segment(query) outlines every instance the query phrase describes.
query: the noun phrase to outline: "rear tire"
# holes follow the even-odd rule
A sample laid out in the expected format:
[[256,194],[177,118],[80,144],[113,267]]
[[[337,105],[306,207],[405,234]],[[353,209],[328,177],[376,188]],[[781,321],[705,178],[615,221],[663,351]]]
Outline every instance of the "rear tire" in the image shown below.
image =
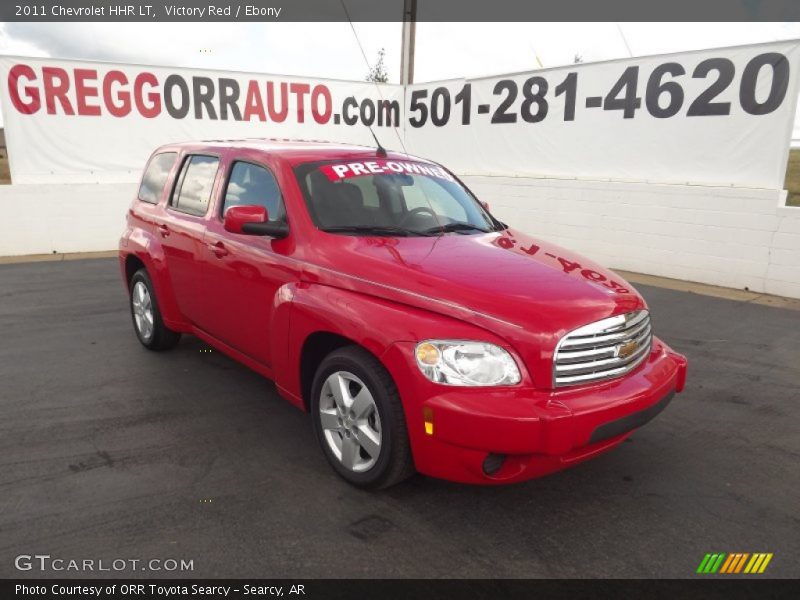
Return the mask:
[[398,391],[390,374],[372,354],[359,346],[347,346],[334,351],[323,360],[316,372],[312,387],[310,405],[314,430],[327,460],[339,475],[354,486],[370,489],[382,489],[399,483],[415,473],[404,412]]
[[151,280],[146,270],[142,268],[135,273],[129,282],[130,307],[133,324],[137,337],[143,346],[150,350],[158,351],[170,349],[176,345],[180,339],[181,334],[166,327],[162,318]]

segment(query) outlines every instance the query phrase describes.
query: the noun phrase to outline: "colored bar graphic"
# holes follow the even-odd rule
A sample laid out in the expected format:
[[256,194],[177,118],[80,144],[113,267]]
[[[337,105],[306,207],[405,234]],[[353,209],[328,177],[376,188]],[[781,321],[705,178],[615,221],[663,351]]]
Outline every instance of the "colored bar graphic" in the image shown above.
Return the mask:
[[743,554],[741,553],[737,553],[736,555],[736,559],[732,565],[730,571],[730,573],[735,573],[739,566],[742,562]]
[[711,555],[711,556],[703,571],[705,573],[710,573],[713,571],[711,571],[719,556],[718,552]]
[[748,557],[750,556],[749,553],[744,553],[736,566],[736,568],[734,572],[733,570],[730,572],[740,573]]
[[725,553],[720,553],[718,558],[716,562],[712,568],[711,573],[716,573],[721,565],[726,555]]
[[737,565],[741,555],[738,553],[732,553],[728,555],[728,560],[726,560],[723,566],[719,572],[722,573],[728,573],[733,572]]
[[762,554],[754,553],[751,558],[749,562],[745,568],[744,573],[748,574],[753,572],[753,568],[756,564],[760,562],[762,558]]
[[751,569],[751,573],[758,573],[758,571],[765,558],[766,554],[761,553],[756,556],[758,557],[756,561]]
[[764,572],[767,566],[771,560],[773,556],[773,553],[768,553],[765,558],[760,567],[758,571],[759,574]]
[[741,574],[739,573],[749,574],[764,573],[767,566],[773,557],[773,553],[707,553],[704,557],[697,569],[696,573],[709,574]]
[[698,568],[697,569],[696,573],[703,573],[705,572],[705,568],[710,560],[711,556],[712,555],[707,553],[701,562]]
[[727,559],[724,563],[720,571],[722,573],[727,573],[732,563],[735,556],[734,554],[730,554]]

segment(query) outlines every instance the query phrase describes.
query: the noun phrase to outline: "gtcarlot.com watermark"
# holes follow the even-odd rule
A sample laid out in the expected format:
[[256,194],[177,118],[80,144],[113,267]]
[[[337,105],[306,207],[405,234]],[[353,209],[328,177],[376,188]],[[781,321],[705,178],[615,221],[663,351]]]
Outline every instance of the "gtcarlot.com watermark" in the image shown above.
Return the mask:
[[141,559],[129,558],[103,559],[69,559],[43,554],[23,554],[16,557],[14,562],[16,570],[23,571],[48,572],[123,572],[127,571],[164,572],[188,572],[194,570],[193,560],[166,558]]

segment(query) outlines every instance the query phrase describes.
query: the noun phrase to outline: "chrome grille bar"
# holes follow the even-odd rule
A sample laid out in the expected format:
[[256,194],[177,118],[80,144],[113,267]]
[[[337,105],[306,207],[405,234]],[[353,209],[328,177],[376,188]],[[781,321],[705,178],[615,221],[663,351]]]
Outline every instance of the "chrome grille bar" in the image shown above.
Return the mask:
[[581,336],[573,339],[571,335],[563,341],[563,348],[575,349],[605,345],[613,345],[622,340],[627,339],[650,327],[649,320],[635,326],[631,329],[604,335],[597,334],[591,337]]
[[579,328],[567,334],[558,344],[554,357],[553,377],[555,387],[615,378],[631,371],[644,361],[649,354],[652,342],[652,331],[649,314],[645,309],[608,318]]

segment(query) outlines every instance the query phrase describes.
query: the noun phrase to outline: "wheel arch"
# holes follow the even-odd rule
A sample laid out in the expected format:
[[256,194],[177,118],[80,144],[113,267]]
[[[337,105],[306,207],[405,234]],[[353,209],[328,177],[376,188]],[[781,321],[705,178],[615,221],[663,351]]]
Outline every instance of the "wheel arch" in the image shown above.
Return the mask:
[[135,254],[130,254],[126,256],[124,265],[125,273],[125,284],[130,292],[130,282],[136,272],[142,268],[147,269],[147,268],[143,260]]
[[167,271],[163,255],[159,253],[155,255],[139,247],[120,255],[124,281],[127,290],[130,294],[130,281],[134,274],[142,268],[146,270],[154,289],[162,317],[166,325],[173,330],[183,332],[190,332],[190,325],[183,317],[178,307],[169,275]]
[[301,395],[305,410],[309,410],[314,376],[319,366],[326,356],[338,349],[349,346],[357,346],[368,352],[380,361],[380,358],[368,349],[354,340],[341,334],[330,331],[320,330],[312,333],[305,338],[300,354],[300,377]]

